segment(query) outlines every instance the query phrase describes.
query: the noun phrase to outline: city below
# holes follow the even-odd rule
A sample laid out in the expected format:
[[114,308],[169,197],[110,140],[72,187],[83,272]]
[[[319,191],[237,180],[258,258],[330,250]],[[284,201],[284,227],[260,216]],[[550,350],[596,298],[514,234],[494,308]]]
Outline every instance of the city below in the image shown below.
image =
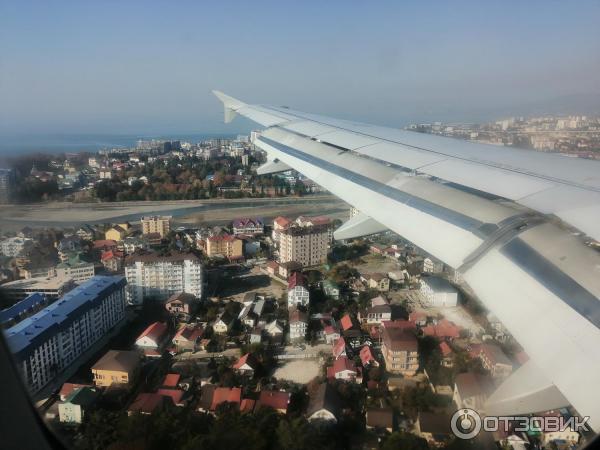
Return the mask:
[[[139,141],[134,148],[104,149],[97,153],[35,154],[8,158],[0,175],[0,323],[27,388],[48,425],[74,448],[134,448],[137,442],[159,442],[169,436],[171,448],[262,448],[268,440],[270,448],[503,448],[524,449],[533,446],[566,449],[587,442],[593,434],[575,431],[503,430],[481,434],[473,442],[458,441],[450,428],[452,412],[468,407],[484,415],[486,402],[498,386],[530,359],[497,316],[487,310],[458,272],[391,231],[380,231],[362,238],[334,239],[334,232],[361,212],[330,195],[315,182],[293,170],[267,175],[257,175],[257,168],[268,160],[254,143],[260,132],[232,139],[212,139],[197,143],[177,141]],[[578,117],[511,118],[488,124],[414,124],[408,130],[581,158],[600,159],[600,118]],[[579,413],[567,404],[561,409],[534,412],[539,417],[575,418]]]

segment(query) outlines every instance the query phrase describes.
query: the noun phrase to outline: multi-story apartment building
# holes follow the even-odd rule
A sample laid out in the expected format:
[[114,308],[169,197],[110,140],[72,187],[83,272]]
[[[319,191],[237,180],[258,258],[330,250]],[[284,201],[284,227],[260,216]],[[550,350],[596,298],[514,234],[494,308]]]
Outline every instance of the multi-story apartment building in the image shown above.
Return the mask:
[[72,278],[74,282],[79,283],[87,281],[95,275],[95,267],[93,263],[81,260],[77,257],[68,260],[56,266],[56,272],[57,276],[66,278],[68,277]]
[[97,276],[84,283],[34,315],[6,330],[7,342],[17,361],[23,377],[31,392],[36,392],[45,386],[114,327],[123,320],[125,311],[125,278],[118,276]]
[[386,370],[391,373],[407,376],[411,376],[415,374],[419,366],[418,355],[418,345],[416,337],[410,331],[406,331],[399,328],[384,328],[383,337],[383,341],[381,349],[386,365]]
[[458,300],[458,291],[445,279],[433,276],[423,277],[420,282],[420,292],[427,304],[436,307],[453,307],[457,306]]
[[23,250],[32,246],[33,244],[33,240],[28,238],[16,237],[12,237],[0,241],[0,253],[5,256],[11,257],[15,257],[20,254]]
[[243,241],[229,234],[221,234],[207,237],[206,239],[200,241],[200,244],[208,257],[215,257],[219,256],[224,257],[230,260],[234,260],[243,258]]
[[314,266],[326,263],[328,250],[332,236],[331,227],[328,220],[309,221],[305,218],[299,218],[296,222],[290,223],[287,227],[277,230],[277,236],[279,244],[279,262],[283,263],[291,261],[295,261],[300,263],[306,267]]
[[12,199],[13,175],[11,169],[4,169],[0,168],[0,204],[4,204],[9,203]]
[[15,302],[23,299],[34,293],[41,293],[45,295],[50,299],[55,299],[61,297],[68,292],[75,286],[73,280],[69,277],[41,277],[37,278],[21,279],[0,285],[0,289],[4,294],[6,298]]
[[184,253],[162,256],[152,253],[130,255],[125,262],[125,274],[128,282],[127,291],[128,302],[133,305],[141,305],[145,297],[165,302],[173,293],[185,292],[200,298],[202,297],[203,278],[203,267],[199,258],[192,253]]
[[146,216],[141,218],[142,232],[145,235],[153,233],[159,233],[162,239],[170,232],[170,224],[171,216]]

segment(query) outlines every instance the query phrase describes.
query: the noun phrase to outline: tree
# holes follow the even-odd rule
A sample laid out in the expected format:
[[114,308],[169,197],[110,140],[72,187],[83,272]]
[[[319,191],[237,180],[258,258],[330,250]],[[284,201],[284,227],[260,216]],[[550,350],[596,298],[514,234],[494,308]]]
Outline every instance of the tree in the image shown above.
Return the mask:
[[426,440],[422,438],[412,434],[405,432],[394,432],[386,439],[382,446],[382,450],[395,450],[399,449],[406,450],[428,450],[428,445]]

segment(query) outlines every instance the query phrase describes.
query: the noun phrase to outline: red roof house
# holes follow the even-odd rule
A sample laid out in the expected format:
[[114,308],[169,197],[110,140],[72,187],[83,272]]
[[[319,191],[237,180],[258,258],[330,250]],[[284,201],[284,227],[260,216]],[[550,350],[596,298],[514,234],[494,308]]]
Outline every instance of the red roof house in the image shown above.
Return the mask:
[[367,345],[366,345],[361,348],[361,349],[359,353],[360,358],[363,366],[366,367],[370,365],[378,366],[378,363],[373,354],[372,351],[371,347]]
[[239,409],[241,402],[241,388],[237,387],[232,388],[222,387],[217,387],[214,391],[212,399],[211,411],[214,411],[221,404],[227,402],[236,404]]
[[348,313],[341,318],[340,322],[343,330],[345,331],[350,329],[353,328],[354,325],[351,317]]
[[283,391],[266,390],[262,390],[256,405],[257,410],[263,407],[270,407],[276,411],[283,414],[287,413],[288,406],[290,402],[291,394],[287,392]]
[[155,322],[146,328],[142,334],[136,339],[136,346],[147,349],[152,349],[156,350],[160,346],[167,334],[167,324],[160,322]]

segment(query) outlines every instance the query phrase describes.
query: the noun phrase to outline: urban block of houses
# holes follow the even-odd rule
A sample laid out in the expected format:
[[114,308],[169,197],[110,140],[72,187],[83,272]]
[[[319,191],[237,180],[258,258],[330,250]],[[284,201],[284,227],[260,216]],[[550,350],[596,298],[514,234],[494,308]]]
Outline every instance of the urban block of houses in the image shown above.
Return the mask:
[[157,411],[162,411],[170,408],[174,406],[171,397],[159,394],[160,393],[139,393],[127,410],[128,415],[138,414],[149,415]]
[[113,383],[125,385],[129,385],[134,382],[140,367],[140,354],[136,351],[129,351],[109,350],[104,356],[93,365],[91,369],[93,376],[95,385],[99,387],[108,387]]

